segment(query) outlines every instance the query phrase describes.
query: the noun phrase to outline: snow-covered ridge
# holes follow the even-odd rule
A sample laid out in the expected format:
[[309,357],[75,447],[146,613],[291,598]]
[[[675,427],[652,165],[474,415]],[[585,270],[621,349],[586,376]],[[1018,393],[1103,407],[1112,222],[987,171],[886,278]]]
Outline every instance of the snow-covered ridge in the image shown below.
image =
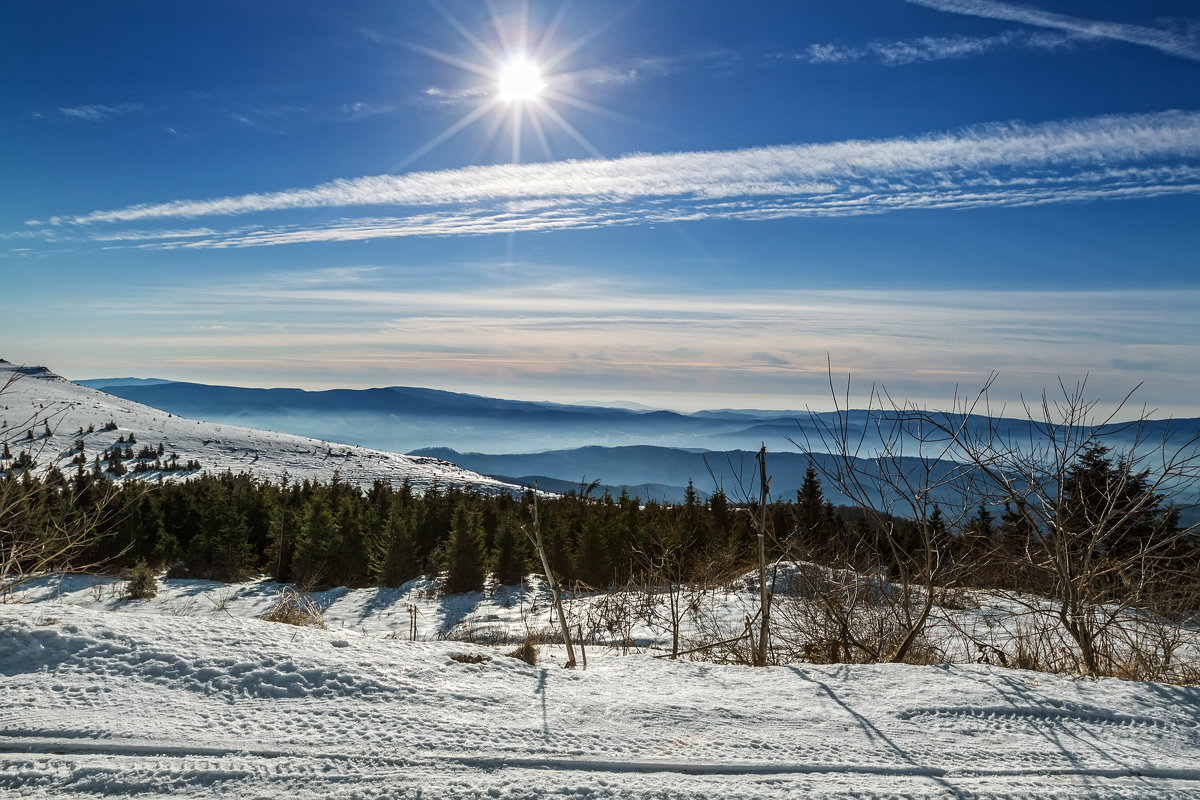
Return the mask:
[[[271,481],[330,481],[336,472],[342,481],[365,488],[378,479],[398,485],[406,479],[419,491],[435,485],[471,485],[486,491],[521,490],[521,488],[457,467],[449,462],[321,441],[311,438],[185,418],[72,383],[43,367],[18,366],[0,359],[0,441],[7,444],[14,459],[27,452],[42,470],[56,466],[68,476],[81,465],[90,470],[96,457],[117,446],[131,451],[133,458],[123,461],[128,472],[120,479],[183,479],[201,472],[246,472]],[[138,458],[138,453],[153,451],[156,458]],[[154,469],[154,464],[173,465],[178,469]],[[199,469],[185,469],[189,462],[199,462]],[[133,472],[139,462],[144,462],[143,471]]]

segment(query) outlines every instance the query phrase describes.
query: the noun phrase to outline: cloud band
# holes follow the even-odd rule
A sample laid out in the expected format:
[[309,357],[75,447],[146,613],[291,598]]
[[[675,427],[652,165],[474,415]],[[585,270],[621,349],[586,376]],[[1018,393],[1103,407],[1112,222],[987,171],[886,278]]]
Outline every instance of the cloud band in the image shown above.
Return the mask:
[[[1027,205],[1200,192],[1200,112],[1174,111],[1027,125],[1009,122],[916,137],[664,154],[637,154],[616,158],[486,166],[338,180],[308,188],[208,199],[138,205],[49,220],[55,230],[137,247],[170,248],[246,247],[306,241],[333,241],[398,236],[472,235],[519,231],[575,229],[701,219],[767,219],[883,213],[903,209]],[[245,225],[221,231],[210,225],[187,233],[139,229],[118,237],[105,227],[263,213],[337,208],[358,209],[386,208],[393,213],[269,226]]]

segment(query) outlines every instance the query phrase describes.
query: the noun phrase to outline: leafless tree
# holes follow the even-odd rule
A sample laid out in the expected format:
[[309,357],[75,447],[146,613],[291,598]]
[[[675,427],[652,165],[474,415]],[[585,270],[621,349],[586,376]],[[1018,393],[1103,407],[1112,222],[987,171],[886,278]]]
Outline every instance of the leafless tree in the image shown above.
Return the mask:
[[[871,661],[905,662],[925,632],[940,594],[955,584],[960,573],[951,553],[950,531],[962,527],[970,506],[945,500],[972,496],[977,474],[950,459],[954,442],[925,425],[920,408],[895,400],[883,389],[872,387],[861,426],[851,410],[850,380],[839,393],[830,371],[829,385],[834,407],[833,415],[810,414],[813,425],[791,441],[807,454],[821,478],[861,509],[865,519],[855,527],[851,544],[836,567],[888,579],[886,591],[881,583],[866,595],[858,581],[828,584],[817,603],[836,632],[834,639],[848,657],[851,650]],[[864,614],[875,619],[865,627],[874,634],[863,636]]]
[[1109,409],[1087,395],[1086,379],[1070,386],[1060,381],[1056,396],[1044,391],[1035,402],[1020,402],[1023,425],[1001,427],[1005,408],[993,408],[989,395],[996,378],[993,374],[974,397],[957,397],[950,412],[923,412],[914,416],[925,436],[947,444],[947,452],[979,476],[972,486],[978,498],[1015,509],[1027,534],[1020,556],[1055,603],[1058,623],[1077,647],[1082,671],[1092,676],[1117,672],[1121,637],[1128,643],[1130,612],[1178,615],[1190,608],[1193,613],[1198,599],[1196,490],[1200,483],[1200,431],[1186,430],[1171,422],[1153,423],[1148,409],[1131,406],[1132,391]]

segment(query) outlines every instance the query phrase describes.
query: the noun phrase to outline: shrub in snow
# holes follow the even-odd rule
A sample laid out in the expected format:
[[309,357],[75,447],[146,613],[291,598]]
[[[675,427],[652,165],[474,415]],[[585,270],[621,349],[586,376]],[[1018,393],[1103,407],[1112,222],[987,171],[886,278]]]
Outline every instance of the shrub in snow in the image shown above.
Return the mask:
[[303,596],[292,587],[285,587],[280,593],[275,603],[261,618],[268,621],[272,621],[299,626],[307,626],[325,628],[322,611],[310,598]]
[[157,584],[154,571],[143,560],[130,570],[128,581],[124,591],[129,599],[151,599],[157,595]]
[[538,658],[538,649],[531,636],[527,637],[523,643],[514,650],[506,654],[508,657],[515,658],[531,665],[536,665]]

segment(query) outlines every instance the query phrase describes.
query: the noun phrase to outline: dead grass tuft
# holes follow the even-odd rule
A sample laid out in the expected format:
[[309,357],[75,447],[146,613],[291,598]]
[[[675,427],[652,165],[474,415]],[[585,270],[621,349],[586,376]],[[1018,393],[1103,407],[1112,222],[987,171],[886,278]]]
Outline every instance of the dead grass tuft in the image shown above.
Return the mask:
[[536,665],[538,660],[539,651],[533,637],[527,637],[523,643],[514,650],[506,654],[508,657],[517,659],[531,665]]
[[291,587],[286,587],[281,590],[274,604],[261,618],[265,620],[303,627],[315,627],[324,629],[326,627],[321,609],[309,598],[301,594]]
[[475,654],[453,654],[449,657],[455,662],[467,664],[476,664],[489,662],[490,660],[487,656]]

